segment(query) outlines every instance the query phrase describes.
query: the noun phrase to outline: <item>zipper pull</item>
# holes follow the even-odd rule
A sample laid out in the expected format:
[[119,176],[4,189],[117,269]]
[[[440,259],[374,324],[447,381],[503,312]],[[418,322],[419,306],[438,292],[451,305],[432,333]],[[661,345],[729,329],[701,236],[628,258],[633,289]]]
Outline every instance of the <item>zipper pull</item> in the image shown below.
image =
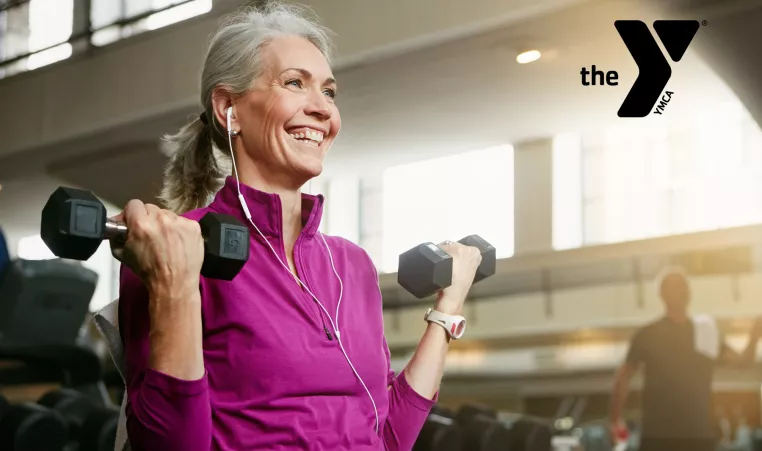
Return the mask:
[[332,341],[333,339],[333,338],[331,334],[327,328],[327,326],[324,326],[324,330],[329,341]]

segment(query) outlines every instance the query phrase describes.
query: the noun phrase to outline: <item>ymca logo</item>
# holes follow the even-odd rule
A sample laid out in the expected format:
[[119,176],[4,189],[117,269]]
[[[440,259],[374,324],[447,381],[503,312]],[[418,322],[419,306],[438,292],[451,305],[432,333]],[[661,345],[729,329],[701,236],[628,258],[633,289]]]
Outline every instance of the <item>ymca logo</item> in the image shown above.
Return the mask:
[[[647,116],[659,99],[672,74],[672,69],[646,24],[638,20],[619,20],[615,22],[615,27],[639,69],[638,76],[618,111],[618,116],[632,118]],[[681,60],[698,30],[700,23],[695,20],[658,20],[653,23],[653,27],[673,62],[677,62]],[[596,85],[596,76],[600,79],[599,85],[617,86],[617,71],[608,71],[605,75],[593,65],[591,71],[584,67],[581,71],[583,86]],[[674,92],[666,91],[653,114],[663,114],[665,108]],[[592,83],[586,78],[591,75]]]

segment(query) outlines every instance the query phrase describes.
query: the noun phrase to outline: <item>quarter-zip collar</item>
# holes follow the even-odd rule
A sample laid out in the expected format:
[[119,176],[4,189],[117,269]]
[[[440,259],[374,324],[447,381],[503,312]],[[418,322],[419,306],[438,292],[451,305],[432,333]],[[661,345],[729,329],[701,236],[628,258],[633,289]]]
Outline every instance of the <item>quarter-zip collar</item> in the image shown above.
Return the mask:
[[[251,219],[265,236],[269,238],[281,238],[283,233],[283,227],[282,204],[279,195],[258,190],[240,182],[240,191],[251,214]],[[210,207],[217,212],[230,215],[242,221],[245,225],[249,223],[239,202],[237,180],[232,176],[228,176],[223,186],[217,193]],[[319,225],[322,218],[324,199],[323,195],[312,195],[302,193],[302,208],[301,213],[303,226],[300,238],[312,238],[318,233]]]

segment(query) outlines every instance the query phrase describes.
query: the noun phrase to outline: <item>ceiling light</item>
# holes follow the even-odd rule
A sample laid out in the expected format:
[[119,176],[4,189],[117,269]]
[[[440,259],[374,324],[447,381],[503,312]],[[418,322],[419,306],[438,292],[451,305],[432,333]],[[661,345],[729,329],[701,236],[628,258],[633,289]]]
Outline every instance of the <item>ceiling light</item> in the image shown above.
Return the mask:
[[516,57],[516,61],[520,64],[525,64],[536,61],[541,57],[541,53],[537,50],[526,51],[521,53]]

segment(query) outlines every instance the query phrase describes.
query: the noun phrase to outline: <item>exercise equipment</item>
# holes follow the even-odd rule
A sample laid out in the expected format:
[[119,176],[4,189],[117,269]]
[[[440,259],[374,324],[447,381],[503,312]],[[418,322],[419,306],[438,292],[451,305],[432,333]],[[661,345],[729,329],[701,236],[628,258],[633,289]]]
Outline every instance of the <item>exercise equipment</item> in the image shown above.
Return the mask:
[[80,392],[69,389],[61,389],[48,392],[39,399],[38,404],[51,409],[61,414],[66,421],[70,431],[69,436],[71,441],[78,445],[77,451],[112,451],[116,440],[116,434],[119,417],[119,413],[117,409],[99,405]]
[[[430,242],[420,244],[401,254],[399,258],[398,283],[417,298],[422,299],[430,296],[452,284],[452,257],[439,247]],[[496,249],[490,244],[477,235],[471,235],[457,241],[462,244],[475,247],[481,251],[482,260],[477,270],[473,283],[476,283],[494,274],[496,269]]]
[[435,405],[432,409],[426,420],[411,451],[463,451],[462,431],[452,418],[452,413],[447,410]]
[[476,404],[462,405],[455,415],[455,421],[463,431],[463,449],[471,451],[503,451],[511,449],[509,446],[512,440],[512,435],[510,430],[497,417],[497,413],[488,407]]
[[31,403],[25,403],[17,405],[12,405],[0,394],[0,448],[4,451],[64,451],[68,435],[68,428],[64,419],[60,414],[42,406]]
[[[17,259],[11,263],[0,286],[0,386],[39,384],[62,384],[90,394],[95,398],[106,398],[101,361],[92,346],[85,345],[79,338],[86,320],[89,305],[96,288],[98,277],[96,273],[78,263],[58,259],[34,261]],[[4,361],[13,363],[3,366]]]
[[[105,238],[116,243],[123,243],[127,240],[128,231],[125,224],[107,217],[106,209],[102,202],[90,191],[64,187],[60,187],[53,192],[42,211],[41,224],[41,237],[52,252],[58,257],[77,260],[87,260],[96,252]],[[225,280],[233,280],[249,258],[249,230],[237,219],[229,215],[208,212],[199,222],[204,240],[205,254],[201,273],[204,277]]]
[[3,275],[7,266],[9,265],[11,260],[9,253],[5,236],[1,228],[0,230],[0,283],[2,283]]
[[17,259],[10,263],[0,285],[0,349],[49,345],[73,345],[82,326],[98,281],[97,273],[80,265],[60,260],[25,260]]
[[553,449],[553,427],[548,422],[526,417],[522,417],[508,425],[511,437],[511,449],[518,449],[524,451],[547,451]]

